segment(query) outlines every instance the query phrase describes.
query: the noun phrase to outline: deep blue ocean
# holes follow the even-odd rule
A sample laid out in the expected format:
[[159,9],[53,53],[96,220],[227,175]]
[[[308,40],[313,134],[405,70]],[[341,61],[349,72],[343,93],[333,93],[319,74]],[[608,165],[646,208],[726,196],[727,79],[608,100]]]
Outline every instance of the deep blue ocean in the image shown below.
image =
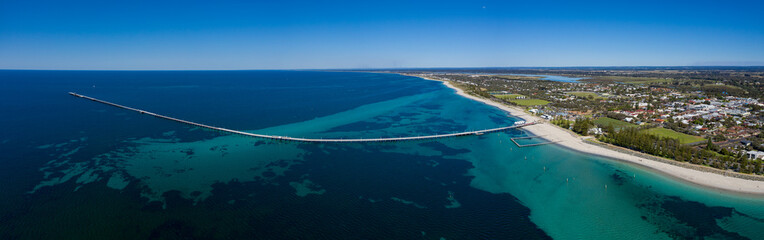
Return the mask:
[[499,127],[513,124],[517,119],[500,110],[461,97],[438,82],[393,74],[344,72],[284,71],[0,71],[0,152],[0,239],[552,239],[764,239],[764,198],[738,195],[688,184],[636,166],[587,155],[553,145],[518,148],[508,138],[529,135],[522,130],[429,141],[386,143],[318,144],[282,142],[229,135],[188,126],[73,97],[66,92],[75,92],[112,102],[194,122],[250,132],[314,138],[360,138],[429,135]]

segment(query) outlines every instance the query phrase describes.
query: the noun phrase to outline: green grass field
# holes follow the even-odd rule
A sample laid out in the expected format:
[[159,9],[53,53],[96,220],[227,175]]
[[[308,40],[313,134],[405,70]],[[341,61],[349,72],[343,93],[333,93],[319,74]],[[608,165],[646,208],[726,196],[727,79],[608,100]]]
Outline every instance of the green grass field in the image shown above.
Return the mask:
[[513,100],[519,97],[521,97],[524,95],[516,94],[497,94],[492,96],[502,99],[509,100]]
[[658,136],[671,138],[678,139],[681,144],[695,143],[696,142],[704,141],[707,139],[700,137],[677,132],[669,129],[658,127],[659,128],[654,128],[643,130],[642,131],[646,133]]
[[567,92],[566,94],[575,96],[578,98],[587,98],[590,96],[594,99],[604,99],[605,97],[600,96],[596,93],[592,92]]
[[513,100],[510,100],[510,102],[523,106],[528,106],[545,105],[549,103],[549,102],[544,100],[538,99],[517,99]]
[[623,121],[611,118],[605,117],[601,117],[596,119],[593,122],[597,125],[603,127],[608,125],[612,125],[615,129],[620,129],[626,127],[632,127],[637,125]]

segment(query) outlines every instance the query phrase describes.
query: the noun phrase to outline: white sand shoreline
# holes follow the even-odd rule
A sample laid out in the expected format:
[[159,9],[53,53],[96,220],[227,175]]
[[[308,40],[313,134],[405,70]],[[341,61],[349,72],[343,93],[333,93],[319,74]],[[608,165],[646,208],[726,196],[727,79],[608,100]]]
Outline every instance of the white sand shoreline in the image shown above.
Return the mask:
[[461,89],[454,86],[448,82],[434,79],[419,77],[428,80],[440,81],[446,86],[455,90],[458,95],[493,106],[510,113],[512,115],[523,119],[528,122],[537,121],[540,123],[522,128],[537,136],[542,136],[548,140],[553,141],[559,145],[576,151],[614,159],[630,163],[649,168],[674,178],[698,185],[712,188],[720,190],[759,196],[764,195],[764,181],[757,181],[738,178],[686,168],[640,157],[616,151],[606,148],[590,144],[584,143],[582,138],[560,128],[535,116],[530,115],[521,109],[509,106],[487,99],[481,98],[467,94]]

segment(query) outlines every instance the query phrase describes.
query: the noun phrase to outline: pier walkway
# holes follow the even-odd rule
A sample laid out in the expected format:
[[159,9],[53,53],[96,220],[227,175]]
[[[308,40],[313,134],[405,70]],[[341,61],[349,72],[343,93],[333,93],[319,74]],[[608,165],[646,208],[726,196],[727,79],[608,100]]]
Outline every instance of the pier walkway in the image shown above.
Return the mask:
[[70,95],[115,107],[133,111],[159,118],[186,124],[202,128],[251,137],[287,141],[321,143],[341,143],[364,142],[391,142],[404,141],[423,140],[474,135],[481,135],[487,133],[499,132],[531,125],[536,124],[536,122],[515,125],[490,129],[447,134],[420,136],[388,138],[332,139],[322,139],[300,138],[284,136],[279,136],[259,134],[245,132],[207,125],[166,116],[150,112],[113,103],[79,94],[71,92],[69,92]]

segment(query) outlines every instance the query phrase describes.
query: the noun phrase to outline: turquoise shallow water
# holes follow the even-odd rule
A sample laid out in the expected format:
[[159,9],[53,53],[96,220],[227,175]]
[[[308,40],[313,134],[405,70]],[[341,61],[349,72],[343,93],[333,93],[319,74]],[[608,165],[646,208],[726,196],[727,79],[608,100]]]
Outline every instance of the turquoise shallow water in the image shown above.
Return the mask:
[[166,238],[189,237],[201,238],[330,239],[342,238],[449,239],[671,239],[701,238],[718,239],[761,239],[758,229],[764,226],[764,199],[740,196],[687,184],[635,166],[583,154],[553,145],[518,148],[508,138],[528,135],[523,130],[433,141],[374,144],[315,144],[285,143],[219,134],[140,115],[65,96],[65,91],[74,91],[163,114],[250,132],[307,137],[388,137],[433,134],[490,128],[512,124],[515,119],[500,110],[454,95],[453,91],[436,82],[389,74],[243,71],[235,72],[0,72],[1,76],[19,81],[5,84],[3,97],[35,95],[27,101],[4,102],[3,108],[15,116],[5,119],[7,135],[0,146],[5,154],[3,171],[0,238]]

